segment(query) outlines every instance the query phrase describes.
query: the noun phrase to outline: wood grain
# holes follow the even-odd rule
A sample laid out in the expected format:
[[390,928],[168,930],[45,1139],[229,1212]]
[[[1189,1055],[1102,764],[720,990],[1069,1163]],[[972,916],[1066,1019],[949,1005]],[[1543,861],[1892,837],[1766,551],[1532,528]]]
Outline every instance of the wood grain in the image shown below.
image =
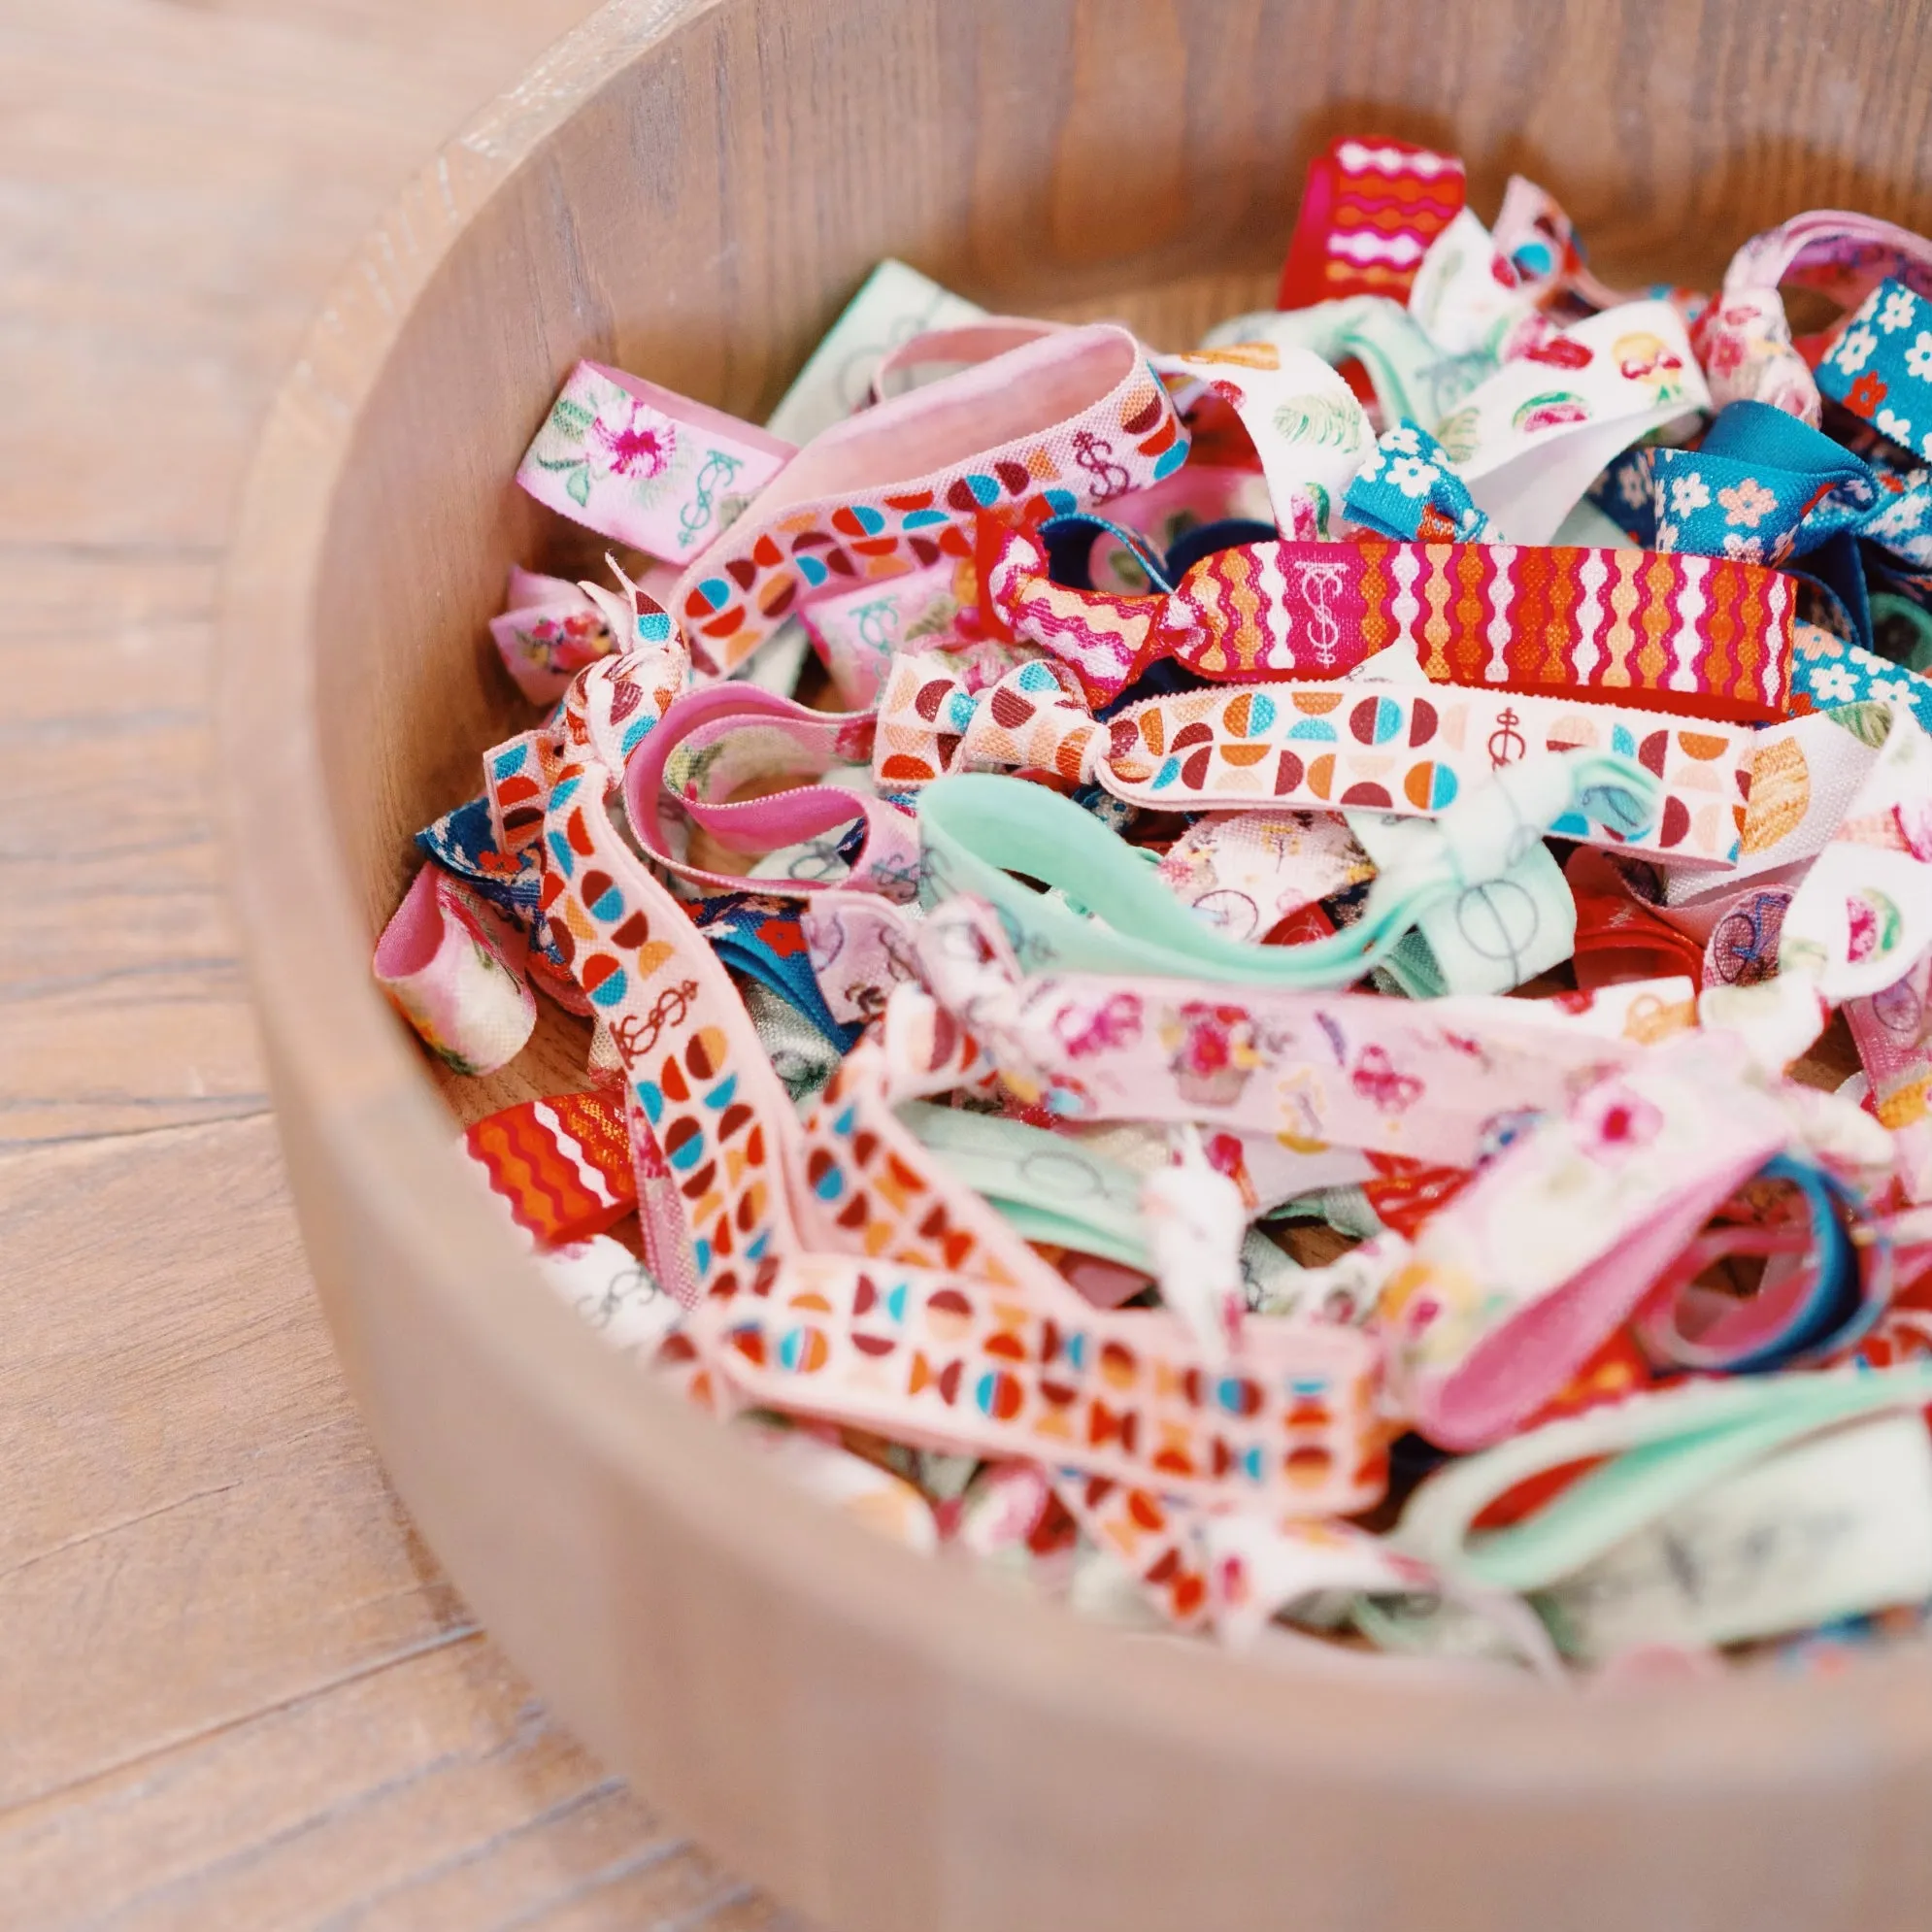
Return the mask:
[[409,832],[474,784],[476,753],[517,716],[481,635],[510,562],[543,563],[553,527],[505,482],[565,370],[595,354],[746,414],[759,412],[878,255],[897,252],[995,307],[1157,301],[1278,260],[1302,162],[1315,144],[1350,125],[1437,140],[1469,156],[1477,205],[1492,208],[1510,166],[1531,165],[1583,220],[1605,271],[1713,281],[1740,238],[1808,205],[1852,202],[1921,226],[1932,212],[1932,40],[1918,0],[1864,0],[1816,24],[1782,4],[1467,0],[1421,14],[1394,0],[616,0],[419,176],[339,282],[278,404],[250,483],[225,622],[238,881],[280,1113],[310,1250],[347,1370],[399,1489],[478,1611],[584,1737],[748,1872],[845,1932],[1247,1929],[1264,1915],[1359,1927],[1519,1928],[1918,1928],[1932,1910],[1932,1846],[1911,1825],[1932,1799],[1932,1661],[1901,1651],[1832,1681],[1731,1677],[1656,1695],[1565,1700],[1240,1667],[1201,1647],[1138,1644],[1060,1618],[805,1513],[752,1455],[598,1349],[479,1216],[446,1149],[449,1117],[366,980],[366,947],[410,866]]
[[213,560],[190,552],[26,549],[13,557],[0,612],[0,685],[9,694],[0,731],[8,912],[0,935],[0,1147],[107,1133],[145,1132],[186,1121],[261,1111],[266,1105],[246,990],[235,954],[206,795],[212,746],[204,698],[217,571]]
[[230,507],[259,414],[338,261],[433,142],[586,10],[586,0],[4,0],[0,19],[0,1921],[8,1927],[393,1932],[424,1926],[625,1932],[661,1924],[739,1932],[778,1923],[771,1910],[583,1752],[478,1627],[396,1503],[347,1392],[316,1303],[286,1194],[213,824],[212,634]]
[[[209,616],[250,434],[334,268],[430,144],[585,9],[560,0],[0,0],[0,1916],[9,1926],[751,1928],[777,1919],[566,1739],[456,1598],[384,1483],[315,1312],[282,1183],[209,821]],[[588,341],[744,408],[770,398],[870,254],[896,248],[981,292],[1131,314],[1159,334],[1216,312],[1220,274],[1266,274],[1309,148],[1367,112],[1425,136],[1457,122],[1486,202],[1509,165],[1532,165],[1571,199],[1608,265],[1708,266],[1747,224],[1823,198],[1914,218],[1926,178],[1922,9],[1848,5],[1821,46],[1811,14],[1651,8],[1496,8],[1487,32],[1510,57],[1487,79],[1468,30],[1418,35],[1410,8],[1358,6],[1344,36],[1290,0],[874,6],[838,31],[822,0],[721,17],[677,91],[681,172],[642,169],[623,101],[590,104],[628,225],[677,269],[680,314],[630,301],[618,249],[570,233],[572,309],[519,350],[529,382],[493,399],[527,417],[559,361]],[[1345,1899],[1295,1863],[1263,1911],[1443,1922],[1470,1900],[1492,1772],[1455,1730],[1469,1791],[1425,1798],[1348,1782],[1394,1738],[1388,1712],[1351,1710],[1338,1802],[1281,1812],[1245,1771],[1273,1759],[1267,1730],[1339,1721],[1333,1699],[1258,1700],[1245,1680],[1185,1681],[1199,1715],[1177,1761],[1202,1763],[1193,1809],[1156,1820],[1126,1731],[1054,1757],[1031,1744],[1092,1723],[1119,1661],[1055,1649],[975,1597],[937,1606],[851,1549],[839,1575],[876,1606],[879,1628],[799,1626],[722,1594],[688,1654],[735,1653],[742,1682],[715,1704],[677,1684],[656,1711],[693,1811],[754,1816],[760,1856],[896,1928],[1017,1921],[989,1849],[1056,1815],[1055,1875],[1025,1911],[1077,1923],[1088,1877],[1126,1864],[1144,1915],[1166,1925],[1255,1912],[1228,1883],[1256,1835],[1352,1860],[1369,1882]],[[1770,1799],[1788,1790],[1789,1705],[1742,1716],[1729,1751],[1635,1721],[1560,1746],[1495,1715],[1481,1738],[1549,1796],[1513,1851],[1525,1886],[1564,1900],[1590,1838],[1577,1761],[1649,1751],[1664,1786],[1645,1839],[1653,1875],[1690,1869],[1715,1826],[1742,1845],[1771,1830],[1764,1805],[1711,1796],[1710,1778],[1754,1752]],[[1924,1895],[1917,1785],[1816,1794],[1733,1883],[1731,1922],[1788,1924],[1814,1901],[1870,1928],[1900,1922],[1887,1901]],[[442,209],[474,210],[587,72],[582,47],[474,128],[383,227],[313,355],[321,411],[436,249]],[[373,801],[383,826],[332,904],[352,956],[394,876],[398,829],[474,750],[455,745]],[[678,1551],[730,1579],[704,1536],[674,1522],[664,1545],[633,1542],[586,1599],[679,1626]],[[869,1870],[854,1816],[946,1818],[958,1836],[948,1872]],[[739,1470],[697,1437],[668,1439],[697,1516],[742,1519]],[[505,254],[567,229],[583,177],[559,168],[497,233]],[[612,1737],[645,1722],[648,1700],[594,1665],[557,1674]],[[248,650],[288,651],[308,584],[262,571]],[[1834,1705],[1819,1712],[1863,1761],[1917,1764],[1917,1735]],[[517,418],[480,462],[492,564],[534,533],[499,490]],[[450,1284],[491,1308],[532,1284],[458,1238]],[[802,1577],[823,1559],[816,1523],[764,1520],[763,1561]],[[589,1484],[556,1544],[579,1550],[629,1518],[624,1496]],[[445,1441],[462,1436],[435,1374],[378,1386]],[[335,1045],[387,1095],[402,1058],[362,1014]],[[835,1780],[806,1747],[883,1722],[904,1736]],[[799,185],[783,220],[739,224],[744,180],[762,167]],[[494,593],[463,550],[464,596],[421,631],[475,646],[475,602]],[[606,1377],[572,1422],[622,1440],[625,1392]],[[1446,1867],[1390,1865],[1386,1846],[1427,1828],[1454,1849]],[[1141,42],[1161,58],[1153,99],[1114,112]],[[1223,1854],[1205,1886],[1168,1848],[1167,1823]],[[626,49],[697,7],[629,8]],[[964,150],[931,133],[965,101],[983,133]],[[913,1617],[951,1676],[937,1682],[901,1642]],[[478,742],[501,691],[467,696],[458,735]],[[403,1101],[414,1163],[430,1163],[431,1115]],[[535,1597],[561,1628],[583,1606],[540,1577]],[[806,103],[758,112],[796,61]],[[414,705],[434,686],[406,673],[370,685]],[[373,1349],[350,1321],[344,1346],[368,1384]],[[743,1758],[776,1714],[784,1749]],[[1027,257],[1029,234],[1053,237],[1051,274]],[[1173,1712],[1171,1674],[1135,1710]]]

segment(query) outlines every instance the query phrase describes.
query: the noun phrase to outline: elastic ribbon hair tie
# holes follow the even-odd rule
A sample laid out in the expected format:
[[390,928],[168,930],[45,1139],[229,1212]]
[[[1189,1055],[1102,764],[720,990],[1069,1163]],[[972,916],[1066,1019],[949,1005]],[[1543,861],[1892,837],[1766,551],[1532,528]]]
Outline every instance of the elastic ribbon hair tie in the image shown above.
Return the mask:
[[[1932,1588],[1932,1449],[1920,1412],[1932,1395],[1932,1363],[1885,1371],[1692,1383],[1550,1423],[1440,1469],[1412,1496],[1394,1539],[1399,1548],[1467,1584],[1530,1593],[1570,1654],[1596,1660],[1634,1641],[1718,1644],[1819,1622],[1874,1603],[1916,1600]],[[1485,1510],[1535,1474],[1582,1465],[1584,1472],[1527,1518],[1507,1528],[1478,1529]]]
[[989,905],[964,897],[934,909],[916,940],[926,993],[906,986],[893,993],[884,1044],[897,1079],[911,1079],[932,1055],[932,1030],[945,1022],[964,1031],[981,1062],[1023,1104],[1063,1120],[1189,1121],[1279,1139],[1288,1165],[1320,1166],[1332,1149],[1366,1149],[1471,1170],[1543,1115],[1565,1113],[1576,1095],[1640,1059],[1647,1049],[1694,1023],[1688,981],[1647,982],[1562,1003],[1481,997],[1415,1002],[1366,994],[1221,983],[1169,960],[1157,978],[1143,957],[1101,968],[1021,964],[1025,941]]
[[1150,372],[1133,336],[1116,325],[1097,324],[1052,331],[966,369],[946,382],[886,400],[822,433],[758,494],[724,535],[687,568],[669,600],[707,677],[737,667],[813,594],[971,555],[974,521],[983,511],[1007,507],[1031,519],[1098,507],[1178,470],[1190,447],[1167,392]]
[[693,1311],[659,1355],[707,1400],[761,1403],[978,1453],[1047,1453],[1103,1476],[1184,1490],[1236,1479],[1255,1494],[1311,1515],[1362,1507],[1381,1491],[1382,1457],[1372,1346],[1355,1332],[1270,1326],[1247,1336],[1227,1368],[1215,1368],[1179,1319],[1164,1311],[1101,1312],[1083,1300],[889,1116],[872,1047],[860,1044],[802,1126],[758,1046],[735,988],[685,915],[619,837],[607,810],[626,754],[594,692],[624,673],[599,664],[581,679],[573,750],[549,796],[544,911],[586,997],[605,1019],[621,1061],[640,1171],[639,1205],[652,1272]]
[[1054,583],[1036,532],[1009,529],[986,580],[986,596],[1012,633],[1066,662],[1094,705],[1115,700],[1153,663],[1170,659],[1207,680],[1233,681],[1339,679],[1389,645],[1414,645],[1429,681],[1754,722],[1783,716],[1789,680],[1793,613],[1788,582],[1760,564],[1717,558],[1663,561],[1634,550],[1533,549],[1503,544],[1270,543],[1235,545],[1199,559],[1169,592],[1130,597]]
[[[928,788],[920,802],[921,899],[930,908],[963,893],[995,907],[1023,964],[1148,971],[1236,983],[1336,986],[1364,976],[1435,906],[1509,870],[1551,823],[1585,810],[1617,819],[1635,836],[1654,814],[1659,792],[1652,775],[1632,760],[1612,754],[1575,752],[1509,766],[1447,810],[1373,884],[1358,922],[1330,937],[1288,948],[1261,948],[1222,939],[1193,916],[1091,816],[1047,788],[985,775],[949,778]],[[1060,889],[1096,916],[1099,924],[1016,882],[1016,873]]]
[[873,772],[883,793],[905,797],[948,774],[1008,770],[1044,775],[1065,790],[1091,784],[1126,804],[1158,810],[1353,809],[1427,817],[1536,753],[1580,751],[1633,760],[1662,791],[1648,823],[1609,823],[1590,815],[1587,796],[1547,828],[1557,835],[1720,868],[1737,860],[1754,739],[1745,727],[1687,721],[1628,709],[1444,687],[1343,683],[1214,687],[1138,701],[1099,723],[1063,667],[1043,660],[1021,665],[980,693],[969,693],[945,659],[907,655],[897,658],[880,701]]
[[[527,714],[483,759],[482,789],[416,835],[424,863],[374,949],[380,986],[450,1069],[506,1082],[459,1140],[483,1210],[624,1358],[731,1426],[788,1480],[923,1555],[958,1550],[1083,1612],[1328,1668],[1475,1676],[1715,1667],[1714,1647],[1924,1619],[1932,1582],[1932,241],[1831,210],[1798,217],[1740,249],[1719,294],[1606,286],[1558,202],[1518,177],[1485,227],[1456,156],[1347,135],[1313,166],[1276,310],[1231,319],[1197,349],[1155,349],[1122,326],[991,316],[895,262],[871,276],[763,430],[601,363],[571,369],[516,471],[527,495],[616,547],[600,583],[514,569],[489,634]],[[570,1092],[537,993],[584,1022]],[[1839,302],[1831,329],[1795,341],[1781,288]],[[1826,1025],[1841,1011],[1863,1071],[1849,1081]]]

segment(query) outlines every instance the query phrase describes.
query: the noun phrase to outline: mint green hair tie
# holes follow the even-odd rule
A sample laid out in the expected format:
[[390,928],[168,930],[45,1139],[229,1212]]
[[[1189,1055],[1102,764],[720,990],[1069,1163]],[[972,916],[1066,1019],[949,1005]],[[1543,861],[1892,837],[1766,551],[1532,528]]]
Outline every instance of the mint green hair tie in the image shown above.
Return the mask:
[[[1658,783],[1636,761],[1614,753],[1582,749],[1533,757],[1500,769],[1491,783],[1468,792],[1441,814],[1374,882],[1359,922],[1323,940],[1280,949],[1230,941],[1202,924],[1153,875],[1130,846],[1073,802],[1040,785],[1004,776],[973,774],[944,778],[927,787],[920,800],[921,900],[929,908],[958,893],[983,899],[996,910],[1024,970],[1083,970],[1316,989],[1345,986],[1386,959],[1419,920],[1474,886],[1502,879],[1540,842],[1552,822],[1581,810],[1634,838],[1648,828],[1658,807]],[[1063,893],[1093,914],[1091,919],[1023,882]]]

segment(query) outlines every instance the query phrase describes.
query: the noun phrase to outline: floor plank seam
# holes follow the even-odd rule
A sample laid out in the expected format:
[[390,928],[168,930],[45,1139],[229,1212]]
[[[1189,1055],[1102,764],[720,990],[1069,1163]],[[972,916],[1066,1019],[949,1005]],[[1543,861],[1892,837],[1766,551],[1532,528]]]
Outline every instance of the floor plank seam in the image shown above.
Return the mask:
[[331,1826],[353,1818],[440,1775],[510,1759],[534,1748],[550,1727],[540,1716],[532,1723],[527,1705],[510,1733],[480,1749],[460,1748],[440,1752],[393,1776],[383,1779],[225,1854],[133,1896],[124,1906],[146,1910],[186,1898],[259,1865],[263,1860]]
[[350,1932],[373,1910],[392,1898],[400,1897],[480,1863],[530,1834],[568,1819],[601,1799],[624,1794],[628,1789],[623,1780],[613,1777],[603,1779],[540,1811],[528,1818],[493,1834],[478,1844],[429,1865],[406,1879],[379,1888],[348,1908],[316,1924],[312,1932]]
[[225,562],[231,547],[228,541],[210,543],[170,540],[111,539],[103,540],[54,538],[0,538],[0,562],[38,555],[74,558],[86,561],[176,559],[217,564]]
[[[240,974],[243,966],[239,954],[229,954],[172,957],[96,970],[91,972],[0,983],[0,1005],[25,1003],[42,997],[93,990],[130,982],[198,974]],[[213,989],[203,988],[205,995]]]
[[[166,1122],[151,1126],[17,1139],[0,1138],[0,1163],[45,1149],[153,1140],[160,1136],[204,1133],[212,1129],[273,1116],[273,1107],[267,1094],[247,1094],[234,1097],[244,1104],[230,1112],[222,1112],[192,1120]],[[191,1098],[169,1099],[105,1095],[90,1104],[125,1106],[195,1105]],[[47,1101],[0,1101],[0,1113],[54,1104]]]
[[[22,1798],[0,1805],[0,1826],[11,1816],[52,1802],[73,1799],[77,1794],[189,1748],[202,1745],[267,1718],[299,1710],[339,1691],[454,1645],[486,1642],[480,1624],[471,1622],[451,1627],[308,1687],[197,1729],[157,1742],[119,1759]],[[132,1796],[141,1796],[145,1787],[137,1785]]]
[[0,1584],[54,1557],[203,1500],[232,1492],[244,1486],[240,1480],[202,1488],[140,1513],[99,1525],[35,1552],[0,1571]]
[[486,1932],[526,1932],[545,1917],[594,1895],[598,1891],[668,1862],[675,1857],[697,1849],[690,1837],[683,1836],[656,1842],[604,1866],[538,1906],[527,1908],[490,1926]]

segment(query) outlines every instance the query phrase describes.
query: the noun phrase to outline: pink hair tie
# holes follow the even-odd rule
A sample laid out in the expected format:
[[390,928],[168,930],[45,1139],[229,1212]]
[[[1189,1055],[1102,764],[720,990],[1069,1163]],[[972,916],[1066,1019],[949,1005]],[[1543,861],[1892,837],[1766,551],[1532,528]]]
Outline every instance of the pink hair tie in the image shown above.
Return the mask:
[[1923,295],[1932,295],[1932,241],[1895,224],[1855,213],[1827,210],[1802,214],[1746,243],[1731,260],[1721,290],[1695,326],[1694,341],[1716,408],[1743,399],[1771,405],[1816,426],[1822,407],[1813,369],[1828,343],[1827,335],[1794,343],[1780,288],[1786,283],[1811,288],[1852,310],[1885,278],[1897,279]]
[[[681,748],[721,744],[732,732],[756,724],[773,728],[811,764],[825,765],[840,757],[862,767],[870,753],[874,721],[872,713],[824,714],[736,681],[685,693],[672,704],[625,766],[624,788],[629,824],[649,854],[683,879],[720,889],[744,889],[743,878],[705,870],[674,857],[658,811],[667,766]],[[848,888],[873,888],[895,900],[911,899],[917,887],[918,837],[915,821],[898,808],[835,784],[810,783],[759,798],[722,802],[704,798],[689,787],[678,798],[684,815],[733,849],[754,853],[814,837],[861,819],[865,834],[847,876],[836,882]],[[759,890],[807,895],[824,888],[826,880],[758,878]]]
[[516,1057],[536,1026],[536,1005],[522,971],[523,948],[458,881],[432,862],[422,867],[380,938],[373,960],[373,974],[389,999],[433,1051],[459,1074],[492,1073]]
[[1183,463],[1189,445],[1166,390],[1151,374],[1132,334],[1114,324],[1060,329],[868,410],[821,433],[769,484],[726,533],[684,571],[670,604],[705,675],[728,673],[813,596],[972,553],[970,530],[981,512],[1006,508],[1033,517],[1095,507],[1159,480]]

